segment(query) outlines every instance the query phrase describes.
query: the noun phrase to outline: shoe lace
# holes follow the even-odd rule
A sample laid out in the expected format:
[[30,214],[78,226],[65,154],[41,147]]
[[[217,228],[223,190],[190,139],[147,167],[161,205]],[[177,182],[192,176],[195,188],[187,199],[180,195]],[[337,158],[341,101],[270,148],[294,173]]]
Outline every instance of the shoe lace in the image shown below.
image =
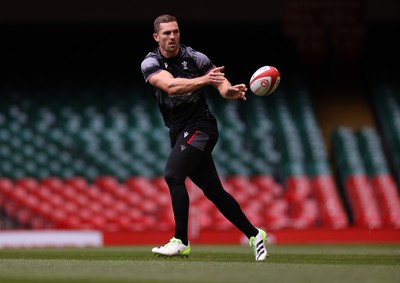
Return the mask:
[[169,244],[168,242],[165,246],[165,248],[167,248],[171,247],[181,244],[181,241],[180,240],[175,238],[171,238],[169,242]]

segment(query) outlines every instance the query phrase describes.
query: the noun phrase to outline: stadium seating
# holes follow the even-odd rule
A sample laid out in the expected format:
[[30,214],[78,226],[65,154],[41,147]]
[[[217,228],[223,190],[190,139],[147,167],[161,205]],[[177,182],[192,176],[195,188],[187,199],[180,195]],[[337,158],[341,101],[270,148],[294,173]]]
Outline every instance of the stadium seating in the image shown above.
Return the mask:
[[362,158],[364,162],[370,182],[375,193],[375,197],[379,205],[382,214],[384,225],[389,227],[400,228],[400,205],[399,192],[396,185],[383,150],[382,144],[377,132],[374,128],[365,128],[365,127],[356,131],[356,135],[360,149]]
[[[4,95],[4,102],[0,106],[0,212],[10,220],[12,228],[37,229],[96,229],[104,231],[144,231],[148,229],[166,231],[173,229],[173,219],[169,191],[162,176],[164,164],[169,151],[168,133],[152,98],[139,87],[87,85],[58,88],[8,89]],[[264,98],[249,95],[248,102],[224,101],[216,95],[208,95],[210,106],[218,118],[221,138],[214,151],[215,162],[225,188],[235,196],[251,220],[257,225],[273,230],[290,228],[303,229],[318,227],[341,229],[349,226],[352,217],[360,227],[377,228],[385,225],[398,228],[398,206],[396,201],[396,183],[386,174],[389,170],[370,153],[377,149],[370,148],[372,136],[363,130],[359,136],[364,142],[364,161],[351,146],[356,137],[343,128],[333,134],[337,167],[340,171],[338,182],[335,178],[309,95],[307,87],[295,80],[290,87],[281,87],[275,94]],[[205,230],[230,230],[234,229],[191,181],[186,180],[191,202],[191,234]],[[344,208],[348,201],[352,206],[352,215],[348,215]],[[367,171],[379,171],[368,180]],[[346,186],[346,194],[340,194],[340,185]],[[384,215],[380,215],[378,207],[383,209]],[[379,192],[378,197],[374,198],[374,191]]]
[[[388,167],[379,138],[376,132],[373,128],[364,128],[354,131],[346,127],[339,127],[332,134],[332,141],[336,166],[341,184],[344,189],[356,225],[371,228],[378,228],[383,226],[397,228],[398,224],[400,203],[397,188]],[[386,183],[383,187],[381,182]]]
[[335,182],[330,168],[328,156],[318,123],[315,116],[308,89],[301,79],[297,78],[287,85],[285,92],[273,98],[275,98],[279,107],[274,106],[275,119],[279,122],[278,130],[281,143],[284,145],[283,152],[283,173],[286,186],[285,194],[289,199],[293,199],[295,206],[301,207],[305,204],[313,203],[319,208],[310,211],[318,211],[318,216],[314,213],[314,220],[309,217],[311,226],[317,222],[322,226],[338,229],[348,227],[348,218],[344,210],[343,204],[338,194],[338,189]]
[[396,80],[387,81],[387,79],[381,79],[375,80],[373,84],[371,81],[371,100],[374,106],[373,109],[375,110],[377,126],[382,138],[382,145],[383,151],[387,153],[386,155],[394,178],[398,186],[400,185],[400,138],[398,133],[400,132],[400,102],[398,85],[394,84]]

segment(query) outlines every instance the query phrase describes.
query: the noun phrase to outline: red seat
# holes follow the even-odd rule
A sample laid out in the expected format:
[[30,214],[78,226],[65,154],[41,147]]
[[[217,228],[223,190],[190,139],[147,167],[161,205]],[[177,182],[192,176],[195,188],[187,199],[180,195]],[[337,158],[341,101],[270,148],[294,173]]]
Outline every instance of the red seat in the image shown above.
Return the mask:
[[292,219],[296,224],[296,228],[299,228],[304,229],[314,227],[317,222],[319,219],[319,215],[318,206],[315,200],[313,199],[308,199],[301,202],[295,203],[291,205],[290,214],[290,215]]
[[[88,207],[87,206],[91,201],[91,200],[87,195],[81,194],[77,194],[74,199],[71,199],[72,202],[76,203],[79,207],[84,208]],[[99,201],[104,201],[101,199],[99,199]]]
[[59,191],[63,189],[64,185],[64,183],[61,178],[56,177],[50,177],[40,180],[39,183],[43,186],[45,186],[50,189],[55,191]]
[[349,226],[349,221],[338,192],[338,189],[332,176],[330,175],[319,175],[311,179],[311,184],[314,196],[317,201],[319,205],[319,209],[321,221],[323,226],[338,229],[344,228]]
[[207,214],[203,213],[200,213],[198,220],[199,221],[198,224],[200,229],[207,229],[211,228],[213,224],[213,220],[211,216]]
[[14,184],[20,186],[29,191],[34,190],[35,190],[39,187],[39,183],[37,179],[30,177],[25,177],[23,178],[17,179]]
[[366,175],[355,175],[348,177],[345,181],[345,187],[353,215],[354,221],[357,226],[365,227],[370,229],[381,228],[383,223],[381,215],[379,211],[378,204],[376,199],[372,188]]
[[106,225],[107,222],[105,217],[101,214],[92,214],[92,216],[91,218],[87,220],[87,225],[92,229],[103,230]]
[[400,203],[399,192],[395,182],[391,175],[379,175],[371,178],[371,183],[378,201],[380,210],[382,213],[383,220],[385,226],[396,228],[400,228]]
[[[228,178],[227,178],[226,182],[233,187],[233,188],[235,192],[239,192],[241,193],[239,194],[244,194],[248,197],[252,197],[257,195],[258,191],[258,187],[253,184],[247,176],[243,175],[235,175],[237,176],[232,176]],[[236,197],[239,193],[236,193],[235,195]]]
[[283,192],[283,188],[277,183],[276,182],[273,176],[269,175],[256,175],[258,176],[254,176],[251,178],[251,182],[258,188],[260,194],[271,194],[277,197],[281,196]]
[[88,187],[79,191],[79,194],[85,196],[94,201],[99,201],[103,194],[98,187],[93,185],[93,186]]
[[110,190],[112,190],[119,185],[119,182],[117,178],[113,176],[108,176],[103,175],[105,176],[100,176],[96,177],[93,183],[99,187],[100,188],[107,191]]
[[52,201],[52,197],[53,199],[54,194],[49,188],[42,186],[41,188],[36,191],[36,195],[41,199],[41,201],[49,203],[53,202]]
[[156,184],[155,186],[148,178],[141,176],[135,176],[129,178],[124,181],[126,185],[129,190],[137,192],[141,195],[145,197],[153,198],[157,196],[158,192],[163,191],[165,187],[166,183],[164,185],[161,179],[160,179],[154,182],[159,182],[160,187]]
[[292,176],[288,177],[285,181],[285,186],[284,197],[290,201],[291,202],[300,202],[310,197],[312,192],[309,180],[307,176],[301,176],[295,175],[297,176]]
[[61,214],[55,219],[57,229],[58,228],[65,229],[81,229],[83,228],[81,219],[80,218],[78,215],[70,215],[67,217],[66,217]]
[[80,208],[75,202],[67,201],[59,208],[62,209],[66,214],[70,215],[75,214],[79,211]]
[[275,230],[281,229],[287,227],[289,224],[289,205],[288,201],[282,198],[276,200],[268,206],[265,207],[262,214],[264,223],[266,225],[268,225],[268,229]]
[[14,185],[13,181],[11,181],[11,179],[6,178],[2,177],[4,178],[0,178],[0,192],[4,190],[6,190],[12,188]]
[[87,181],[84,177],[78,176],[74,177],[71,177],[64,180],[64,182],[65,184],[70,186],[78,191],[85,190],[89,187],[89,185]]
[[165,191],[169,192],[168,186],[166,182],[163,177],[156,177],[152,179],[151,178],[151,183],[157,187],[159,191]]

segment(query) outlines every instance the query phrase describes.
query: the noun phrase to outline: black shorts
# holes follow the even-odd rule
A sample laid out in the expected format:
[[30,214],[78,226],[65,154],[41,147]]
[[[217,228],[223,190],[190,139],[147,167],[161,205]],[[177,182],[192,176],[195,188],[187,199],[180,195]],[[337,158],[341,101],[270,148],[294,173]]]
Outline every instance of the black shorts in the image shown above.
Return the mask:
[[218,128],[216,120],[203,120],[205,121],[200,121],[187,126],[184,130],[177,132],[170,132],[171,146],[173,148],[178,140],[182,142],[186,143],[202,151],[211,152],[218,140]]

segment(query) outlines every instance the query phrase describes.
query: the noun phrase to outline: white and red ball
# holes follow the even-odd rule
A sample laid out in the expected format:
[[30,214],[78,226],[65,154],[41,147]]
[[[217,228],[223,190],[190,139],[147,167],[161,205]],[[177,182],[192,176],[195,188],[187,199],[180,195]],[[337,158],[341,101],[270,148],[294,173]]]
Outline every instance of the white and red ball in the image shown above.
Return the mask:
[[280,82],[280,73],[275,67],[271,66],[263,66],[254,72],[250,80],[249,86],[251,90],[255,95],[260,96],[266,96],[274,92],[278,86]]

